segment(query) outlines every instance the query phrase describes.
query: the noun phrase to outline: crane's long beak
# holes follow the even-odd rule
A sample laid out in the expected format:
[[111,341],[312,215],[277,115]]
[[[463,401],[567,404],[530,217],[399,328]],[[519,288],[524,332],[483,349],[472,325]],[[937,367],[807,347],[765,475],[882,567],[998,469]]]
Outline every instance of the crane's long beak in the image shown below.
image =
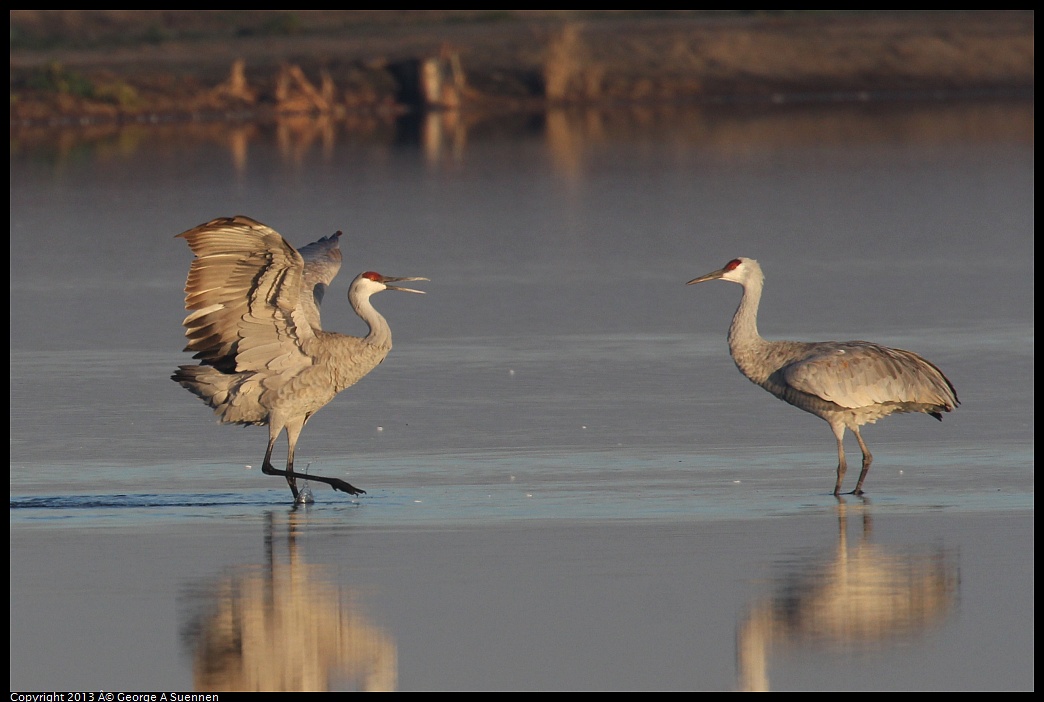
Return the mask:
[[689,281],[685,285],[690,285],[694,284],[722,278],[727,271],[725,268],[722,268]]
[[386,285],[387,289],[419,294],[426,294],[425,291],[417,290],[390,284],[396,282],[423,281],[428,281],[429,279],[422,277],[383,277],[382,282]]

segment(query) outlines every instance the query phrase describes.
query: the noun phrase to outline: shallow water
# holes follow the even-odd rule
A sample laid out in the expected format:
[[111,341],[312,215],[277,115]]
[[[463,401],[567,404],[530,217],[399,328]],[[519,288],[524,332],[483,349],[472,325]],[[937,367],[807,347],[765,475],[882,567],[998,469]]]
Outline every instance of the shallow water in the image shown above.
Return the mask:
[[[1024,103],[925,104],[831,105],[575,114],[464,125],[403,123],[359,131],[300,122],[273,130],[211,126],[131,128],[78,142],[66,134],[11,139],[11,689],[383,688],[426,689],[1033,689],[1033,104]],[[395,348],[384,364],[314,417],[298,445],[298,470],[344,477],[368,492],[354,499],[315,484],[314,504],[294,509],[284,482],[260,474],[266,431],[218,426],[204,406],[168,379],[182,355],[182,287],[191,255],[174,234],[214,217],[240,213],[265,221],[298,246],[342,228],[346,264],[323,304],[326,329],[361,333],[343,295],[358,270],[429,277],[426,296],[380,295],[375,302],[395,331]],[[923,415],[892,417],[863,432],[875,456],[866,500],[832,498],[834,445],[827,425],[770,397],[735,371],[724,339],[739,287],[683,284],[739,255],[758,257],[768,277],[759,328],[768,338],[866,338],[920,352],[945,369],[964,404],[940,424]],[[249,637],[260,621],[270,633],[238,658],[215,658],[222,636]],[[286,659],[266,680],[244,678],[253,654]]]

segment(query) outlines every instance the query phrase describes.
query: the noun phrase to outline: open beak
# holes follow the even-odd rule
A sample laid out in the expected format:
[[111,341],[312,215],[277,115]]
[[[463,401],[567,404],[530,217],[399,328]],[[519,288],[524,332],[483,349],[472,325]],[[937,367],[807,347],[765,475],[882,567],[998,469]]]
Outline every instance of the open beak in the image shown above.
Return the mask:
[[387,289],[419,294],[427,294],[423,291],[394,285],[390,283],[416,281],[428,281],[429,279],[422,277],[386,277],[382,277],[382,282],[386,285]]
[[690,285],[694,284],[722,278],[728,270],[722,268],[689,281],[685,285]]

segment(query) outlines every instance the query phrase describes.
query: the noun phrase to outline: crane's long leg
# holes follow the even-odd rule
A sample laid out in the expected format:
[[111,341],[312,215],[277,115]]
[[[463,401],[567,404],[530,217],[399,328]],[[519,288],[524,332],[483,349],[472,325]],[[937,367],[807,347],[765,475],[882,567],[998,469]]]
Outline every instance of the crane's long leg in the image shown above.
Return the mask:
[[294,461],[296,445],[302,429],[306,420],[299,423],[291,423],[286,426],[288,448],[286,470],[286,477],[287,481],[290,486],[296,502],[298,498],[298,491],[296,485],[296,479],[294,471]]
[[281,475],[285,476],[294,497],[295,501],[298,499],[299,493],[296,483],[296,479],[292,469],[292,447],[288,464],[289,471],[282,471],[275,469],[271,462],[271,457],[275,443],[282,428],[275,428],[279,425],[270,424],[270,434],[265,456],[262,466],[262,472],[268,475]]
[[285,477],[292,491],[295,501],[299,498],[299,492],[296,485],[297,477],[330,485],[333,489],[345,492],[351,495],[365,494],[364,490],[355,487],[344,480],[314,475],[306,475],[296,474],[293,469],[294,454],[297,440],[303,427],[303,423],[295,428],[291,426],[287,427],[288,442],[289,446],[288,453],[287,470],[280,470],[271,465],[271,456],[275,442],[279,432],[270,430],[270,438],[262,469],[265,474],[272,475],[280,475]]
[[873,457],[867,446],[861,436],[858,427],[852,429],[855,435],[863,455],[862,469],[855,489],[851,493],[855,495],[860,495],[864,494],[862,488],[864,482],[867,476]]
[[836,496],[840,494],[842,482],[847,469],[847,464],[844,451],[843,438],[845,428],[843,424],[830,424],[835,435],[837,443],[838,457],[837,478],[833,494]]

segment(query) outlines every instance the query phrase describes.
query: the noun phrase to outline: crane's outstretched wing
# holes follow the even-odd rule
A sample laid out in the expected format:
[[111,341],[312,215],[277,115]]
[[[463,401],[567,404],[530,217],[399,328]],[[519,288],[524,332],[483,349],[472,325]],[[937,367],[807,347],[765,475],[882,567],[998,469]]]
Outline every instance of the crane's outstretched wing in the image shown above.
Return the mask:
[[185,307],[190,313],[183,322],[189,342],[185,350],[195,352],[195,357],[226,372],[241,371],[286,370],[311,364],[311,360],[302,352],[301,344],[315,335],[299,306],[304,268],[302,256],[276,232],[263,224],[245,216],[216,219],[177,235],[186,240],[196,256],[191,265],[185,288]]
[[339,248],[339,240],[342,235],[340,230],[334,234],[320,239],[298,250],[304,261],[304,270],[302,282],[302,292],[299,302],[300,308],[315,332],[321,330],[320,308],[326,289],[339,272],[342,261],[342,254]]
[[855,408],[884,403],[930,405],[949,412],[959,403],[952,385],[936,366],[914,353],[867,342],[855,342],[817,343],[815,350],[802,360],[792,363],[783,370],[783,378],[794,389],[816,396],[847,408]]

